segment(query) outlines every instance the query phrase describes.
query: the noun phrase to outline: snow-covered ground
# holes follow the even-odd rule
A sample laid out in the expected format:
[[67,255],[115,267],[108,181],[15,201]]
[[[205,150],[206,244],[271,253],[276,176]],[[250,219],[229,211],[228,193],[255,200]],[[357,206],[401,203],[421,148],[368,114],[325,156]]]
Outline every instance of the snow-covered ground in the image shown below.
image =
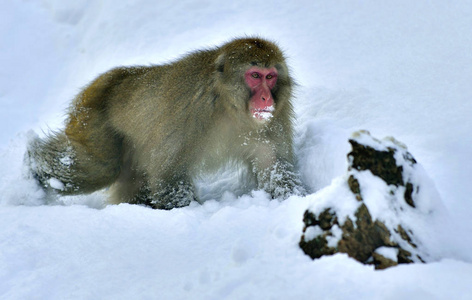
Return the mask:
[[[225,3],[213,0],[183,1],[42,0],[38,1],[2,1],[0,5],[0,244],[0,299],[424,299],[471,299],[472,265],[472,103],[472,5],[464,1],[237,1]],[[69,102],[82,87],[99,74],[114,66],[168,62],[192,50],[220,44],[234,37],[254,34],[274,40],[285,50],[298,85],[295,102],[297,121],[296,151],[303,180],[313,191],[306,197],[292,197],[283,202],[271,201],[265,193],[256,191],[239,197],[225,190],[232,185],[234,174],[219,174],[216,180],[203,181],[200,190],[207,202],[169,211],[160,211],[133,205],[106,206],[104,193],[99,192],[88,196],[64,197],[53,204],[45,204],[41,192],[33,182],[24,178],[22,161],[29,129],[39,133],[60,128]],[[422,239],[429,238],[433,262],[426,264],[404,265],[381,271],[360,264],[344,255],[337,255],[313,261],[299,249],[303,214],[333,181],[337,184],[346,171],[347,140],[351,133],[366,128],[375,137],[393,136],[404,143],[429,176],[440,198],[430,224],[424,223]]]

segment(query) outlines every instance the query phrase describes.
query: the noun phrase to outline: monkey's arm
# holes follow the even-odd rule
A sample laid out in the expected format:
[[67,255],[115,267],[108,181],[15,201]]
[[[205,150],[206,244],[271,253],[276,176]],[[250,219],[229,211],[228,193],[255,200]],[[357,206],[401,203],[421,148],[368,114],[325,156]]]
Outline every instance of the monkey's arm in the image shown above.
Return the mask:
[[266,191],[275,199],[285,199],[293,195],[304,195],[306,192],[296,171],[293,154],[291,147],[291,137],[284,135],[279,139],[275,138],[270,142],[266,141],[257,146],[257,150],[254,157],[251,161],[252,169],[256,177],[258,188]]

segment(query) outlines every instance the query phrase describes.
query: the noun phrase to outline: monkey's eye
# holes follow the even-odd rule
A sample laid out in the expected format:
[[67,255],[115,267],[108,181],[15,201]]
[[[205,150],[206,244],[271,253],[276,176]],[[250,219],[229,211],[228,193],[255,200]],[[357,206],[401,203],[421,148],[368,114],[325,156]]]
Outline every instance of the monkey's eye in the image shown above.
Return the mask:
[[272,79],[273,77],[273,75],[268,75],[267,74],[266,79]]
[[250,75],[254,78],[260,78],[260,75],[256,72],[255,72]]

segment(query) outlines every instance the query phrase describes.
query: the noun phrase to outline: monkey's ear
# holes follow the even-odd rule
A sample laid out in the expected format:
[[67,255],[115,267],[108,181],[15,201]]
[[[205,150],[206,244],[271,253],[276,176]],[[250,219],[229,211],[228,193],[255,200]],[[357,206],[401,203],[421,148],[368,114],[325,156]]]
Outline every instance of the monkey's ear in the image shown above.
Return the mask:
[[216,68],[217,72],[223,73],[224,71],[224,67],[226,58],[224,54],[220,54],[215,61]]

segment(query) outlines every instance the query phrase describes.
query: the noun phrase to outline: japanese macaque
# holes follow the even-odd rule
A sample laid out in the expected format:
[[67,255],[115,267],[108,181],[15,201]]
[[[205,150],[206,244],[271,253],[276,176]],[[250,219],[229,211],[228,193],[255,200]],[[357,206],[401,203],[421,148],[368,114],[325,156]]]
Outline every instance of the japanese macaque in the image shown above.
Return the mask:
[[74,100],[69,109],[65,130],[50,135],[44,139],[35,138],[30,142],[26,157],[32,173],[46,191],[63,195],[90,193],[109,186],[111,204],[125,202],[149,205],[154,208],[169,209],[187,205],[196,198],[192,178],[202,170],[211,171],[230,161],[248,167],[259,189],[265,190],[274,198],[283,198],[304,192],[294,171],[294,158],[292,146],[293,132],[292,88],[294,84],[281,51],[274,43],[258,38],[243,38],[234,40],[214,49],[196,51],[170,64],[151,66],[118,67],[101,75],[82,90]]

